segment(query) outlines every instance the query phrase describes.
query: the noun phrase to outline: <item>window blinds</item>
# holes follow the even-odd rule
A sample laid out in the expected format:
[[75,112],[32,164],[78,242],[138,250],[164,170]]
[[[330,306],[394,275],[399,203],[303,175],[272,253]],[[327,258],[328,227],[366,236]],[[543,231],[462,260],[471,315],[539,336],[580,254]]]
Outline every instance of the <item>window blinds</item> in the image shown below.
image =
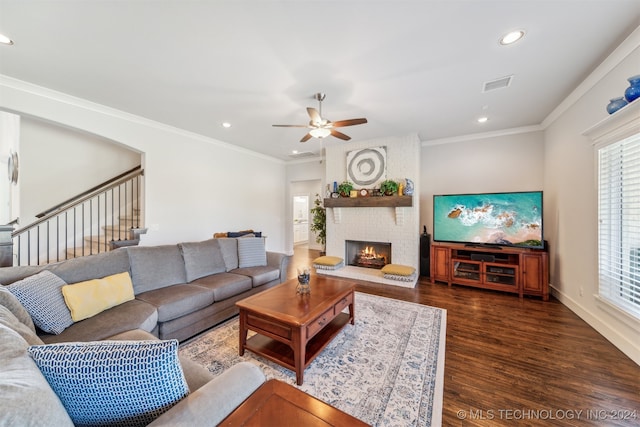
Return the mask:
[[599,241],[599,295],[633,316],[640,318],[640,133],[598,149],[598,185]]

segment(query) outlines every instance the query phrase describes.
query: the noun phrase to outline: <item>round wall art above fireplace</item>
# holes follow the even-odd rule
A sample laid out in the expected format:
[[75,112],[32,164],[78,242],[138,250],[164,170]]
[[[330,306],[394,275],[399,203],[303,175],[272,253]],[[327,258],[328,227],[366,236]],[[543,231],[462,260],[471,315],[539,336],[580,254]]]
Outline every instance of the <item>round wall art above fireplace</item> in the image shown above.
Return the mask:
[[347,152],[347,179],[353,182],[356,188],[367,187],[373,187],[379,185],[386,177],[386,147],[381,147],[369,148]]

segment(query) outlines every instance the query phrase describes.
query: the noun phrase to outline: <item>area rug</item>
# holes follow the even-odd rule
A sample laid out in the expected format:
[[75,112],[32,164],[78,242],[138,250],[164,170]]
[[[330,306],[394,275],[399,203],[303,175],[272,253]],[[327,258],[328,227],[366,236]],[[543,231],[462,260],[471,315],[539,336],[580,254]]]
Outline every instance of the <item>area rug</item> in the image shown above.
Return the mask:
[[438,308],[356,292],[355,303],[355,325],[348,324],[305,370],[303,385],[297,387],[295,373],[248,351],[242,357],[238,355],[239,321],[236,317],[182,345],[179,353],[205,366],[215,375],[242,361],[248,361],[260,367],[268,379],[274,378],[284,381],[321,400],[373,426],[439,426],[441,422],[446,318],[446,311]]

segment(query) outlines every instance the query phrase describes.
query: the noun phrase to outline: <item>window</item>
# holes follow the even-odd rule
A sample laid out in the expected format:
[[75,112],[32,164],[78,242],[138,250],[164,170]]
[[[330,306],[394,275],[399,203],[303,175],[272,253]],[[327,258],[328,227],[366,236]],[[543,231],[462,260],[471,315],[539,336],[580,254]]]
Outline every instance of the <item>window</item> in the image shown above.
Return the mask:
[[599,296],[635,317],[640,319],[640,132],[620,140],[598,147],[598,182],[599,256]]

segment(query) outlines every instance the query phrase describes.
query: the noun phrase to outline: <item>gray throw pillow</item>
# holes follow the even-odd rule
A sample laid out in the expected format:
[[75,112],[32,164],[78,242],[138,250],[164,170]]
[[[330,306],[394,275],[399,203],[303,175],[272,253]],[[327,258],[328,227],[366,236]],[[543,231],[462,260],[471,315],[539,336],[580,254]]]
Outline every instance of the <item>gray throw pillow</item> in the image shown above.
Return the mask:
[[31,316],[35,325],[45,332],[55,334],[59,334],[74,323],[69,310],[65,303],[61,288],[67,283],[54,274],[46,270],[39,273],[8,285],[7,289],[16,296],[16,297],[27,310]]
[[216,240],[218,240],[222,253],[227,272],[238,268],[239,263],[238,256],[238,249],[237,238],[220,238]]
[[238,238],[238,250],[239,268],[262,266],[267,265],[265,243],[263,238]]
[[195,242],[179,243],[184,260],[187,278],[187,282],[191,282],[199,278],[218,273],[225,272],[225,264],[217,239],[211,239],[201,242]]

